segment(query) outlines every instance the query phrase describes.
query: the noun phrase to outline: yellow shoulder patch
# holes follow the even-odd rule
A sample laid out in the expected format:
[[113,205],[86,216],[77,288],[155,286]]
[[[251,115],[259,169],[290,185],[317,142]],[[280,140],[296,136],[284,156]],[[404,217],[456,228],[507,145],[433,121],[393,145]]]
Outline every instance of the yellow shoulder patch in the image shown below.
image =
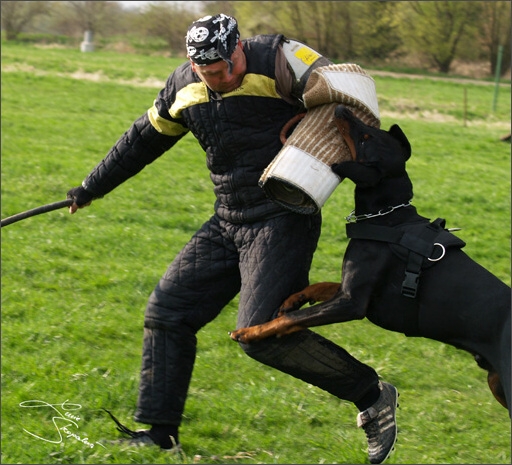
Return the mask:
[[159,133],[170,136],[178,136],[184,133],[188,132],[188,129],[180,124],[163,118],[158,114],[158,110],[154,104],[147,112],[149,120],[152,125]]
[[[275,80],[266,76],[257,74],[247,74],[244,78],[241,86],[230,92],[222,94],[223,98],[243,96],[249,96],[273,98],[281,98],[276,90],[275,84]],[[209,97],[207,87],[203,82],[188,84],[176,94],[176,98],[169,111],[170,116],[175,119],[179,119],[183,110],[189,107],[199,104],[209,102]],[[185,127],[177,123],[165,119],[159,116],[156,107],[154,106],[147,112],[152,125],[161,133],[175,136],[187,131]]]
[[280,97],[275,88],[275,80],[267,76],[256,74],[246,74],[240,87],[230,92],[223,94],[224,99],[225,98],[236,96],[254,96],[259,97],[280,98]]
[[195,83],[189,84],[177,92],[176,98],[169,111],[172,118],[180,118],[182,110],[188,107],[198,104],[208,102],[209,100],[207,89],[204,83],[200,82],[201,83]]

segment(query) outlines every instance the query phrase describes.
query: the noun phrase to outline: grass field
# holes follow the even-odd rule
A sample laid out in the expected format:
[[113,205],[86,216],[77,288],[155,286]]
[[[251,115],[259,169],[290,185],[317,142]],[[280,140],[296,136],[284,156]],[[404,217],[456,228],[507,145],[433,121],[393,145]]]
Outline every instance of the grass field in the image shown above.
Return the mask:
[[[201,148],[189,135],[178,146],[103,199],[71,217],[65,209],[29,219],[2,229],[2,463],[367,463],[365,434],[355,426],[356,407],[247,358],[226,333],[234,328],[238,299],[230,303],[220,316],[198,333],[198,355],[181,433],[184,453],[174,457],[155,448],[131,450],[106,443],[120,435],[102,408],[107,408],[130,427],[141,427],[132,421],[137,396],[143,315],[147,297],[173,257],[212,211],[213,195]],[[158,57],[101,52],[85,54],[72,50],[2,44],[2,155],[1,186],[2,218],[47,203],[63,199],[70,188],[78,185],[134,119],[151,105],[160,85],[179,61]],[[510,83],[500,87],[496,111],[491,112],[494,86],[403,77],[375,76],[384,128],[397,122],[410,139],[414,152],[407,166],[415,187],[414,204],[424,216],[447,218],[447,226],[463,228],[456,234],[466,242],[465,252],[510,285],[510,144],[499,140],[510,131]],[[487,386],[485,373],[477,367],[470,355],[437,342],[385,331],[364,320],[317,329],[379,372],[382,378],[395,384],[401,393],[398,414],[399,440],[389,463],[511,463],[510,422],[506,410],[495,401]],[[344,220],[353,207],[353,185],[347,181],[339,186],[324,207],[324,229],[311,271],[311,281],[338,280],[345,245]]]

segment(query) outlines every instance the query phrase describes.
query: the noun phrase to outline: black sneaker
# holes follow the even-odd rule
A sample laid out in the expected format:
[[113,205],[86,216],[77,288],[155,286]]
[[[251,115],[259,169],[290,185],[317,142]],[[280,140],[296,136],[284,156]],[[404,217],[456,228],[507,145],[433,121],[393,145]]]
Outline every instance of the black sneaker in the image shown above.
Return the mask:
[[357,417],[357,426],[364,428],[368,442],[368,452],[370,463],[375,464],[381,463],[388,458],[393,449],[397,436],[396,412],[398,395],[397,389],[391,384],[384,382],[380,382],[379,385],[381,392],[380,396],[375,404],[364,411],[359,413]]
[[129,438],[123,438],[116,440],[110,442],[113,444],[120,445],[130,447],[134,447],[155,446],[159,447],[164,450],[171,452],[182,452],[181,444],[177,444],[172,436],[170,436],[171,443],[174,444],[170,447],[165,447],[161,445],[155,440],[151,434],[150,430],[143,430],[131,431],[130,429]]
[[111,441],[112,444],[123,445],[130,447],[153,446],[157,446],[162,449],[174,452],[182,452],[181,444],[177,443],[173,436],[169,436],[169,441],[165,444],[161,444],[150,430],[140,430],[134,431],[128,428],[119,421],[110,411],[104,409],[116,423],[118,431],[119,431],[129,436],[129,438],[122,438],[117,440]]

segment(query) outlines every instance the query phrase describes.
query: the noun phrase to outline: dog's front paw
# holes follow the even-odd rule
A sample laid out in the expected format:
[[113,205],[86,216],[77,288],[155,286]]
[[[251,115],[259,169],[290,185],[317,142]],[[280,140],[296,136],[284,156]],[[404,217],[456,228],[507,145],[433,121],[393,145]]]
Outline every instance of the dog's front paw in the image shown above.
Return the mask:
[[249,328],[242,328],[228,333],[231,339],[234,341],[242,343],[248,343],[251,341],[250,332]]

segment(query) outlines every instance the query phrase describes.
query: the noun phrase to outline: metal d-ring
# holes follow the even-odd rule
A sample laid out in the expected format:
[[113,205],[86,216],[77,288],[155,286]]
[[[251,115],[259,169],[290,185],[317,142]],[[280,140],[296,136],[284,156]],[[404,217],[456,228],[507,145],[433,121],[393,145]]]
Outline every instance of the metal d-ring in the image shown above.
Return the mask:
[[438,246],[442,249],[442,253],[441,253],[440,257],[433,259],[428,257],[428,260],[434,262],[436,262],[440,260],[444,257],[445,253],[445,248],[443,245],[443,244],[438,243],[434,243],[434,246]]

